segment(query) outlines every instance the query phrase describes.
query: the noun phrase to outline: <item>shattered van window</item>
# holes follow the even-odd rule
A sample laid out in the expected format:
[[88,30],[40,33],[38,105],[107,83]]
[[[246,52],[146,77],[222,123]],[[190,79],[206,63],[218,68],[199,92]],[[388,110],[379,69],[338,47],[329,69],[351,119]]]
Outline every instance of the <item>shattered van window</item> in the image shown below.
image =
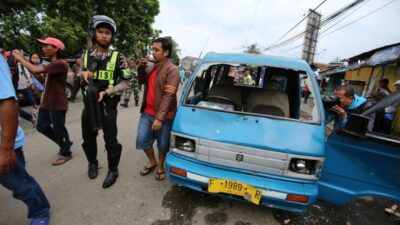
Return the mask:
[[236,64],[228,64],[208,63],[201,66],[197,71],[185,100],[184,104],[204,108],[234,113],[241,113],[292,119],[311,122],[320,122],[320,117],[316,102],[313,97],[315,92],[308,74],[302,71],[258,65]]

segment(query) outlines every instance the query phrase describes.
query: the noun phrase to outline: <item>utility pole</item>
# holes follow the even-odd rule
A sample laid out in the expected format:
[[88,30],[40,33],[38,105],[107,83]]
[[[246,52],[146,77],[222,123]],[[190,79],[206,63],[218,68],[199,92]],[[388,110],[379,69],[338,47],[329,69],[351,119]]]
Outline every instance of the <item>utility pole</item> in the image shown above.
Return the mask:
[[315,54],[316,46],[318,40],[318,36],[320,27],[321,16],[322,15],[311,9],[309,9],[309,13],[304,39],[303,46],[302,57],[306,62],[310,64],[313,63]]

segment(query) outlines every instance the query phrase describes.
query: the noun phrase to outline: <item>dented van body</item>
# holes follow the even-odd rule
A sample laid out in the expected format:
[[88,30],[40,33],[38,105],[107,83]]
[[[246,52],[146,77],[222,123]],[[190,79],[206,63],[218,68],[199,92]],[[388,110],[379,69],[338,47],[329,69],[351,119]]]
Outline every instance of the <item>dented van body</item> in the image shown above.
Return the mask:
[[[366,143],[355,143],[357,138],[336,132],[326,139],[325,113],[313,71],[304,61],[279,57],[262,55],[209,53],[200,61],[184,88],[171,133],[171,148],[166,161],[166,169],[172,182],[199,191],[230,198],[234,198],[271,207],[302,213],[320,197],[336,204],[342,204],[352,199],[366,194],[400,201],[400,172],[393,167],[400,162],[400,152],[395,140],[389,140],[392,145],[383,152],[373,152],[389,162],[380,168],[368,167],[364,172],[357,162],[358,153],[362,155],[360,150],[371,153],[370,145]],[[371,179],[370,169],[374,170],[373,178],[383,175],[386,182],[378,184],[379,188],[373,187],[378,181],[374,180],[370,186],[362,187],[363,179]],[[301,97],[301,86],[306,81],[313,95],[306,104]],[[369,155],[361,158],[363,163],[373,163]],[[383,169],[396,179],[389,180],[383,173]],[[356,147],[343,146],[356,144]],[[351,152],[351,156],[346,155]]]

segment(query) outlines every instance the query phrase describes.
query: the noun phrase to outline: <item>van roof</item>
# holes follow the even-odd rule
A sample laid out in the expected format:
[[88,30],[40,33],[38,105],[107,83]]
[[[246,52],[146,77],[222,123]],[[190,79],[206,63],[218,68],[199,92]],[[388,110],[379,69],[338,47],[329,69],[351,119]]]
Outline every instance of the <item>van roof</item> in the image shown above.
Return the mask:
[[226,63],[251,64],[262,65],[266,65],[276,67],[292,69],[298,70],[309,71],[311,70],[309,65],[303,60],[290,58],[279,56],[275,56],[260,54],[235,53],[217,53],[211,52],[206,55],[202,60],[203,63],[211,63],[215,62]]

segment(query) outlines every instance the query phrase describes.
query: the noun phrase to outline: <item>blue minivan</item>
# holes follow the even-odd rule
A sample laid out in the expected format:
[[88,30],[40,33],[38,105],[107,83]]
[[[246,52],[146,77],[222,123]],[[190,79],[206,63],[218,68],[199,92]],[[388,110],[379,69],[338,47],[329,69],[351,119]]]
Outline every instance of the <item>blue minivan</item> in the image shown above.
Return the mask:
[[[352,199],[364,196],[374,196],[400,202],[400,138],[367,131],[368,117],[353,114],[345,128],[329,132],[325,122],[325,110],[318,89],[314,73],[305,61],[273,56],[246,54],[231,54],[209,53],[198,64],[183,90],[171,135],[171,147],[166,162],[166,169],[172,182],[198,191],[226,197],[239,199],[253,203],[296,212],[303,212],[319,198],[335,204],[343,204]],[[301,85],[307,83],[312,95],[305,104],[301,97]]]

